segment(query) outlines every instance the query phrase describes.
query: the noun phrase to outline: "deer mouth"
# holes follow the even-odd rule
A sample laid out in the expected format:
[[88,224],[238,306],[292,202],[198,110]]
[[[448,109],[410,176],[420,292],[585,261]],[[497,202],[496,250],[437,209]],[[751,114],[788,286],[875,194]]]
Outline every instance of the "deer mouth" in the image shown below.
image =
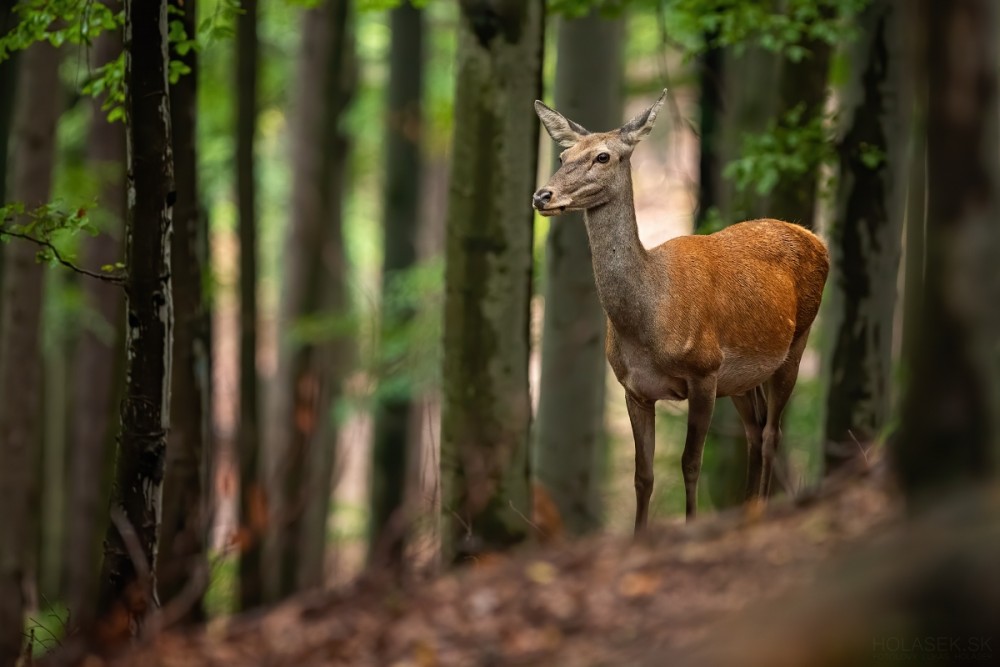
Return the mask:
[[560,206],[554,206],[543,208],[538,208],[536,209],[542,216],[547,217],[551,217],[556,216],[566,211],[566,205],[562,205]]

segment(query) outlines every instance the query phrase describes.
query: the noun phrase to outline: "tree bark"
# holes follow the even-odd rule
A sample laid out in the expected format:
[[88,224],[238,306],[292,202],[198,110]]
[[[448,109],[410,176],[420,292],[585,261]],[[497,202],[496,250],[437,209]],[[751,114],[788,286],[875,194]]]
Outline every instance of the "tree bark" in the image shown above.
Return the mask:
[[240,369],[239,392],[240,417],[237,437],[240,467],[240,529],[245,538],[241,543],[240,566],[240,608],[244,610],[259,606],[263,601],[263,585],[261,569],[261,527],[257,514],[264,501],[259,471],[259,438],[257,350],[257,261],[255,139],[258,110],[257,87],[258,56],[257,17],[257,0],[243,0],[242,5],[243,12],[237,20],[236,92],[239,97],[236,114],[236,157],[240,252]]
[[155,578],[157,535],[169,421],[172,330],[172,309],[170,247],[173,205],[175,200],[167,70],[167,0],[127,0],[125,5],[126,93],[125,105],[128,161],[128,204],[126,237],[127,351],[125,396],[122,403],[119,446],[111,504],[112,523],[106,534],[99,595],[99,609],[103,614],[102,636],[112,644],[125,641],[155,602]]
[[[101,541],[106,528],[106,511],[112,476],[114,449],[114,416],[121,393],[124,350],[120,323],[124,318],[124,294],[118,286],[86,278],[79,282],[83,300],[96,315],[93,325],[82,328],[74,353],[72,387],[71,446],[69,459],[68,526],[68,551],[74,556],[67,559],[67,601],[73,626],[80,628],[90,627],[95,615]],[[99,207],[91,216],[101,233],[81,240],[81,264],[96,267],[114,264],[122,259],[122,238],[126,213],[125,170],[126,154],[125,126],[121,123],[110,123],[101,107],[104,99],[95,99],[91,104],[91,118],[87,141],[87,168],[97,179]],[[93,66],[99,67],[116,58],[122,49],[121,33],[105,31],[94,42]]]
[[[748,219],[772,216],[763,197],[752,190],[738,191],[733,183],[722,178],[721,170],[741,154],[744,134],[764,132],[774,116],[777,101],[773,93],[779,78],[780,63],[776,55],[757,46],[738,53],[733,49],[723,49],[720,65],[721,77],[713,81],[705,71],[701,80],[703,86],[714,86],[721,90],[721,99],[711,92],[703,90],[702,104],[720,103],[714,140],[715,157],[707,153],[708,160],[702,160],[707,172],[701,178],[721,184],[714,194],[714,199],[700,202],[698,211],[707,213],[713,206],[717,207],[722,223],[726,225]],[[745,496],[747,465],[747,440],[738,414],[730,400],[717,401],[707,439],[702,470],[707,491],[715,508],[730,507],[741,503]],[[713,174],[710,168],[718,168],[720,172]],[[703,131],[702,142],[707,141]]]
[[[17,53],[11,53],[6,61],[0,62],[0,204],[6,203],[8,149],[14,109],[15,96],[17,81]],[[13,10],[17,0],[0,0],[0,34],[5,34],[16,25],[16,17]],[[2,248],[0,248],[0,262],[2,262]]]
[[709,34],[705,36],[706,46],[705,51],[699,59],[700,115],[698,205],[695,229],[699,231],[710,231],[705,226],[713,209],[718,213],[722,191],[724,187],[722,173],[725,166],[722,159],[723,139],[721,129],[724,110],[724,99],[725,49],[714,45],[715,35]]
[[[34,552],[37,512],[40,391],[40,320],[44,289],[45,267],[36,261],[37,247],[27,242],[17,240],[7,246],[3,272],[3,293],[0,305],[0,386],[4,399],[0,405],[0,501],[5,515],[0,524],[0,665],[13,665],[19,656],[23,637],[24,591],[33,566],[28,560]],[[22,54],[14,134],[14,165],[11,198],[32,209],[47,203],[50,195],[55,149],[55,126],[60,110],[58,72],[59,52],[47,43],[36,43]],[[16,224],[28,224],[28,218],[20,218]]]
[[[355,63],[350,29],[351,13],[349,0],[330,0],[303,15],[303,43],[298,72],[299,89],[295,125],[294,184],[279,329],[289,333],[300,319],[323,312],[346,318],[349,314],[346,281],[347,270],[342,225],[342,195],[349,141],[338,128],[353,89]],[[321,585],[336,438],[330,409],[340,394],[351,356],[351,335],[336,330],[321,343],[286,340],[281,344],[276,395],[275,439],[279,486],[273,508],[279,534],[274,563],[267,568],[278,576],[274,591],[277,597]]]
[[995,474],[1000,436],[995,413],[1000,401],[1000,376],[997,372],[996,342],[1000,336],[996,304],[1000,302],[1000,285],[994,265],[1000,249],[1000,229],[996,222],[1000,208],[1000,184],[998,180],[997,5],[990,0],[952,0],[948,2],[923,2],[915,9],[919,64],[927,76],[927,205],[925,282],[916,321],[916,344],[906,360],[910,377],[903,407],[901,429],[891,450],[903,488],[917,506],[930,505],[945,491],[957,489]]
[[[553,219],[547,240],[544,290],[545,302],[536,447],[538,478],[558,508],[564,524],[575,535],[598,529],[601,523],[601,492],[606,468],[605,395],[607,368],[604,349],[607,320],[597,295],[589,243],[582,213],[576,212]],[[559,20],[555,93],[556,108],[591,131],[607,131],[622,123],[624,21],[602,17],[595,9],[587,17]],[[553,170],[559,169],[558,157],[553,157]]]
[[[797,62],[786,60],[782,63],[779,81],[777,119],[781,119],[798,105],[802,105],[804,110],[799,123],[804,126],[824,116],[832,46],[821,40],[806,40],[802,45],[808,52],[808,56]],[[796,223],[810,229],[815,229],[818,192],[819,164],[800,175],[784,174],[772,192],[769,201],[768,216]],[[821,9],[824,13],[829,14],[830,9]]]
[[[385,166],[383,266],[382,271],[381,348],[390,357],[383,359],[385,378],[404,362],[405,350],[393,355],[388,343],[414,314],[409,308],[402,309],[393,297],[417,260],[417,237],[419,232],[423,73],[423,11],[405,1],[389,14],[392,38],[389,58],[390,74],[387,109]],[[410,519],[405,510],[408,472],[419,453],[419,439],[410,435],[415,403],[411,384],[404,377],[403,384],[382,382],[375,416],[371,494],[371,561],[401,567]]]
[[533,213],[530,206],[537,166],[538,124],[529,101],[540,97],[543,44],[543,4],[530,0],[482,1],[462,0],[458,33],[457,78],[451,188],[447,227],[441,472],[443,508],[448,526],[444,554],[455,560],[486,550],[504,549],[528,538],[531,509],[529,435],[531,416],[528,375]]
[[[206,549],[208,514],[207,470],[210,466],[211,344],[209,333],[209,314],[204,295],[203,268],[207,260],[207,226],[198,195],[196,139],[198,67],[196,48],[183,55],[173,53],[171,57],[184,63],[191,71],[170,86],[170,114],[176,191],[170,252],[174,303],[173,349],[171,379],[170,428],[167,444],[157,580],[159,598],[165,603],[181,596],[185,597],[184,609],[177,619],[179,624],[192,624],[206,620],[202,599],[208,580]],[[170,5],[181,11],[169,20],[183,22],[187,36],[195,39],[197,27],[196,0],[170,0]]]
[[[824,439],[825,474],[829,474],[859,456],[864,456],[889,418],[892,383],[891,371],[893,328],[905,201],[906,171],[903,167],[908,139],[904,114],[905,101],[912,98],[903,92],[901,7],[891,0],[873,0],[858,19],[862,33],[851,52],[852,79],[843,95],[844,135],[838,147],[840,158],[840,189],[830,243],[835,266],[828,312],[835,313]],[[882,156],[876,165],[871,155]]]

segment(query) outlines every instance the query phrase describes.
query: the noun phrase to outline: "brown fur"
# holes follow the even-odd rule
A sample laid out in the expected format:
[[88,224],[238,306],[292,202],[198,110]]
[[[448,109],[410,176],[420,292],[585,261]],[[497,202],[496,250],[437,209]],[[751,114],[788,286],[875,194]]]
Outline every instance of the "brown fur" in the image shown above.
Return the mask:
[[567,210],[584,210],[600,298],[608,317],[607,358],[625,391],[636,444],[637,531],[644,526],[652,487],[653,405],[658,399],[689,400],[688,434],[682,459],[689,519],[696,514],[696,490],[704,444],[716,397],[730,395],[740,414],[750,445],[747,498],[768,495],[772,460],[780,442],[780,418],[794,385],[808,332],[817,313],[829,267],[828,251],[816,236],[802,227],[771,219],[738,223],[712,235],[678,237],[648,251],[639,241],[632,195],[630,155],[638,142],[650,132],[664,96],[657,103],[618,130],[593,134],[538,102],[535,109],[551,136],[567,149],[561,155],[563,165],[534,198],[535,207],[544,215],[556,215]]

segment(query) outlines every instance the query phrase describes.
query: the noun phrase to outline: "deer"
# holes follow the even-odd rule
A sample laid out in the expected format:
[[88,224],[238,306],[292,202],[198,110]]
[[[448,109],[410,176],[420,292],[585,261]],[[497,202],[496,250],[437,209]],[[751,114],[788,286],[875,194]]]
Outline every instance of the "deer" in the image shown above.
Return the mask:
[[809,333],[818,311],[829,268],[829,253],[820,238],[802,226],[773,219],[745,220],[711,234],[679,236],[648,250],[640,241],[632,188],[631,155],[640,141],[650,133],[667,96],[665,89],[656,102],[616,130],[593,133],[537,100],[533,107],[549,135],[562,149],[559,168],[532,197],[532,205],[542,216],[551,217],[567,211],[583,211],[598,295],[607,317],[606,358],[623,389],[635,447],[636,536],[646,529],[654,479],[654,405],[658,400],[688,401],[687,430],[681,462],[685,493],[685,517],[689,522],[697,516],[697,489],[705,443],[717,398],[730,397],[739,415],[749,445],[745,500],[765,500],[770,492],[772,471],[781,440],[781,417],[793,390]]

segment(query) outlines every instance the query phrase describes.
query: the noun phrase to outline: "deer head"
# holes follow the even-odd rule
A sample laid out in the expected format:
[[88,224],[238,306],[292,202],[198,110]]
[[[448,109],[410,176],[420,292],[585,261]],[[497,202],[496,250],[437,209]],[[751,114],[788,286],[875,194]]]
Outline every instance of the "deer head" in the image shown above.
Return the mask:
[[653,128],[657,115],[665,100],[665,89],[658,100],[651,106],[618,129],[601,133],[593,133],[539,101],[534,102],[536,112],[550,136],[564,149],[560,155],[561,166],[546,184],[533,195],[533,205],[543,216],[554,216],[566,211],[591,209],[607,203],[621,192],[622,188],[631,188],[629,159],[635,147]]

